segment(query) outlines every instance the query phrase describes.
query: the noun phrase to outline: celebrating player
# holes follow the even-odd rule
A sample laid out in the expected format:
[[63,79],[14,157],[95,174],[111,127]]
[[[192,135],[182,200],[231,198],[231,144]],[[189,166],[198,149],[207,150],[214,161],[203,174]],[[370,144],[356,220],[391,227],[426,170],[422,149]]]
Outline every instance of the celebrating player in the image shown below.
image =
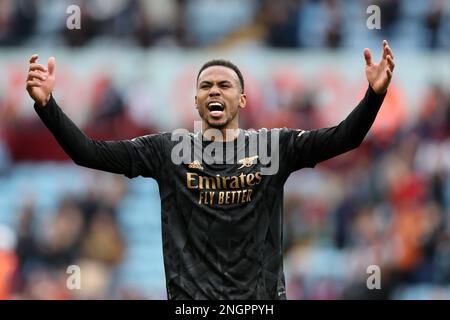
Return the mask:
[[[97,141],[89,138],[62,112],[52,95],[55,84],[55,59],[51,56],[46,67],[38,63],[38,55],[31,56],[26,88],[33,100],[36,112],[64,150],[78,165],[124,175],[130,178],[141,176],[154,178],[158,182],[162,209],[161,217],[167,293],[169,299],[286,299],[282,252],[283,206],[283,187],[290,173],[305,167],[313,167],[318,163],[358,147],[373,123],[388,89],[394,69],[394,57],[387,41],[383,41],[382,57],[379,63],[373,63],[369,49],[364,49],[365,69],[368,85],[365,96],[348,116],[337,126],[308,131],[287,128],[252,131],[239,128],[238,121],[240,109],[246,106],[244,79],[238,67],[226,60],[212,60],[203,65],[198,72],[195,103],[202,121],[202,132],[177,135],[167,132],[138,137],[131,140],[109,141]],[[265,150],[269,152],[271,161],[264,161]],[[252,148],[252,141],[264,141],[264,145],[259,144]],[[276,170],[266,171],[275,164]]]

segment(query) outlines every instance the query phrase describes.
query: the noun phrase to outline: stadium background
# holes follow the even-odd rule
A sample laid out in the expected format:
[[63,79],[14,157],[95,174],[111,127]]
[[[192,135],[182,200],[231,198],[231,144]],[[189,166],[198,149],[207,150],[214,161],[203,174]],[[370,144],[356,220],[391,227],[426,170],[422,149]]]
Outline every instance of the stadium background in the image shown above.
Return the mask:
[[[241,67],[245,77],[249,106],[239,115],[243,128],[284,127],[311,129],[338,124],[359,101],[367,86],[364,74],[363,48],[369,47],[376,62],[380,56],[382,39],[388,39],[396,57],[394,79],[376,123],[360,148],[310,169],[299,171],[291,176],[285,188],[285,270],[288,299],[433,299],[450,297],[450,0],[375,0],[367,1],[345,0],[226,0],[116,0],[104,1],[0,0],[0,197],[0,299],[165,299],[159,196],[156,181],[141,178],[131,179],[75,166],[66,156],[37,117],[25,89],[25,80],[30,54],[39,53],[43,65],[52,54],[57,60],[55,97],[65,112],[89,135],[98,139],[122,139],[181,127],[192,129],[196,116],[194,106],[195,78],[198,68],[207,60],[218,57],[228,58]],[[381,8],[381,30],[368,30],[366,8],[373,3]],[[66,8],[72,4],[80,5],[81,30],[68,30]],[[81,290],[67,290],[68,265],[78,265],[81,269]],[[367,268],[377,264],[381,271],[381,290],[367,290]]]

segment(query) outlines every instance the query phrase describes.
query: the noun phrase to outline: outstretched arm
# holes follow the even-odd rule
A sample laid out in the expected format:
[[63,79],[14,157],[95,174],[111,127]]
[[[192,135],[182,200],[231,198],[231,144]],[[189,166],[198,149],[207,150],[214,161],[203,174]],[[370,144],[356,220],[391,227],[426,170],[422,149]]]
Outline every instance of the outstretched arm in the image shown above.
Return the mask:
[[300,157],[295,165],[295,170],[304,166],[313,167],[318,163],[358,147],[361,143],[375,120],[378,111],[381,106],[392,78],[394,67],[393,54],[386,40],[384,40],[382,57],[378,64],[373,64],[370,50],[366,48],[364,51],[364,55],[366,63],[365,71],[369,86],[364,97],[353,111],[337,126],[304,132],[300,132],[298,136],[294,138],[295,142],[293,142]]
[[33,55],[30,60],[30,66],[27,81],[27,90],[35,102],[34,108],[41,119],[54,136],[60,145],[76,164],[86,167],[121,174],[131,177],[139,175],[154,176],[153,163],[149,163],[150,159],[157,164],[160,155],[158,142],[157,138],[144,137],[132,140],[110,141],[96,141],[86,136],[64,113],[57,104],[52,95],[55,83],[55,60],[52,56],[48,61],[48,69],[37,63],[38,55]]

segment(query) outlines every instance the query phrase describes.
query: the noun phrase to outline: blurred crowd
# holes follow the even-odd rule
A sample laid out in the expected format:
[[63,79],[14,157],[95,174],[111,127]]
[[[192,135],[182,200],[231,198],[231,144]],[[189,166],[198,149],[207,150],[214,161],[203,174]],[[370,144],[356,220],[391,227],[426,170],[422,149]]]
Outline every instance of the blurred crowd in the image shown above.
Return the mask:
[[[285,242],[289,257],[288,269],[292,272],[290,280],[291,298],[334,299],[344,298],[359,299],[398,299],[400,289],[409,285],[427,285],[436,286],[435,292],[431,291],[422,297],[416,295],[411,298],[450,298],[450,291],[444,290],[450,282],[450,90],[434,84],[422,99],[420,113],[415,122],[402,125],[388,140],[371,134],[357,150],[326,162],[312,170],[305,170],[292,177],[286,189],[285,208],[286,229]],[[310,252],[323,246],[332,248],[335,254],[321,260],[322,268],[330,269],[311,281],[314,260]],[[369,275],[365,271],[369,265],[380,266],[382,290],[368,290],[366,284]],[[342,269],[338,275],[333,275],[333,270]],[[309,115],[303,114],[304,121],[308,122]]]
[[[326,48],[359,47],[361,42],[370,38],[386,37],[410,47],[435,48],[449,47],[450,9],[447,0],[433,0],[419,1],[413,5],[408,0],[278,0],[230,0],[226,1],[212,0],[80,0],[73,1],[31,0],[1,0],[0,5],[0,46],[11,46],[27,44],[46,45],[50,43],[74,47],[111,44],[145,47],[206,47],[234,45],[249,46],[265,46],[279,48],[321,47]],[[370,14],[366,10],[371,5],[378,5],[381,15],[381,29],[370,33],[365,27]],[[78,31],[68,29],[65,22],[74,11],[66,9],[71,5],[79,5],[81,16],[81,27]]]
[[[20,209],[13,213],[18,220],[13,229],[1,224],[0,236],[3,240],[0,249],[0,299],[126,299],[131,292],[117,284],[117,267],[122,263],[126,249],[126,243],[117,219],[117,207],[127,190],[125,180],[118,176],[103,176],[96,175],[97,183],[90,186],[85,192],[77,194],[68,193],[59,199],[56,211],[36,216],[37,209],[33,196],[22,199]],[[76,274],[68,266],[77,266]],[[69,290],[74,288],[83,290]]]

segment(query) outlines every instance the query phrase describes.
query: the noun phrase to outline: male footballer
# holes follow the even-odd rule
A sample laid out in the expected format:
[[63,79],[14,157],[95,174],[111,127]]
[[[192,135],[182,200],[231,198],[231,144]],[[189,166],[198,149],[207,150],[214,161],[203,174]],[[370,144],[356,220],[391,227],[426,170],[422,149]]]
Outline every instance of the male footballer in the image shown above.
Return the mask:
[[248,130],[238,128],[239,111],[247,105],[243,76],[237,66],[227,60],[211,60],[202,66],[197,75],[195,105],[202,120],[202,128],[197,132],[170,132],[146,135],[131,140],[109,141],[97,141],[89,138],[63,113],[52,95],[55,84],[55,58],[49,58],[47,67],[39,64],[37,55],[31,56],[26,86],[28,93],[35,102],[34,107],[38,115],[64,150],[77,165],[123,175],[131,178],[139,176],[150,177],[157,181],[160,193],[163,246],[167,293],[168,299],[286,299],[282,249],[283,211],[283,186],[291,173],[302,168],[309,167],[353,149],[359,146],[373,123],[385,97],[394,69],[394,55],[385,39],[380,61],[374,64],[369,49],[364,49],[365,67],[368,87],[364,97],[349,115],[337,126],[308,131],[287,128]]

